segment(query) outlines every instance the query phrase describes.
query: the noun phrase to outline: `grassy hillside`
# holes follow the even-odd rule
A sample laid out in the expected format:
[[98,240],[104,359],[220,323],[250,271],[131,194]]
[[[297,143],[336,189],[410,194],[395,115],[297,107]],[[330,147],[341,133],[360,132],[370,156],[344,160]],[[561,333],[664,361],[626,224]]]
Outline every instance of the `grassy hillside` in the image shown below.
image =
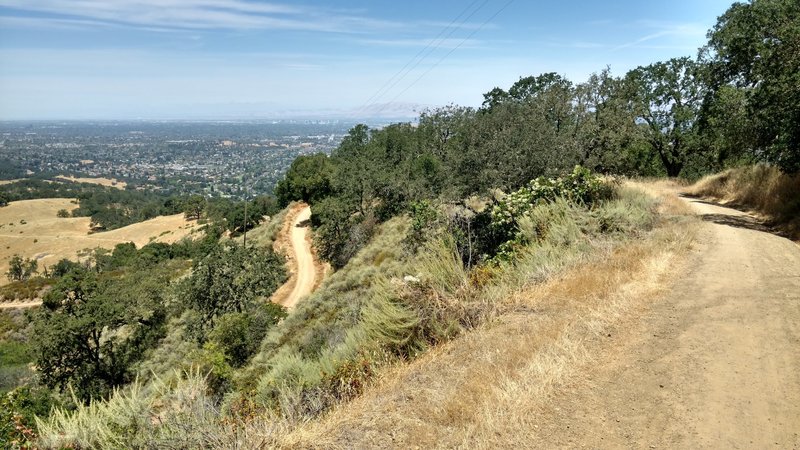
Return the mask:
[[[8,270],[8,260],[17,253],[24,258],[37,259],[40,268],[53,265],[63,258],[78,260],[77,253],[99,247],[109,249],[120,243],[133,242],[139,247],[152,242],[173,243],[198,231],[199,227],[196,221],[186,220],[182,214],[159,217],[106,232],[91,233],[90,217],[58,217],[59,210],[69,211],[77,207],[74,200],[54,198],[15,201],[0,209],[0,274],[5,274]],[[8,284],[9,280],[3,275],[0,279],[0,285]]]
[[[285,448],[369,448],[379,446],[398,448],[513,448],[528,440],[530,433],[547,420],[549,401],[561,390],[571,390],[573,377],[589,367],[604,363],[592,357],[610,341],[632,328],[628,318],[659,294],[693,239],[696,222],[681,203],[670,195],[657,200],[655,206],[659,213],[651,216],[653,228],[644,232],[636,209],[624,203],[607,207],[638,226],[639,234],[635,239],[594,235],[588,241],[581,239],[589,247],[575,253],[561,262],[551,256],[523,259],[516,263],[510,278],[527,281],[497,284],[504,293],[498,303],[494,320],[437,348],[415,361],[394,367],[355,401],[337,409],[320,420],[301,424],[287,433],[275,435],[275,446]],[[622,198],[638,198],[639,194],[629,190]],[[531,279],[530,275],[544,271],[550,275]],[[531,247],[531,255],[539,253],[541,249]],[[660,191],[659,186],[648,186],[648,190]]]
[[[549,281],[589,265],[601,265],[609,256],[630,254],[639,259],[639,252],[625,249],[645,242],[674,242],[676,238],[652,229],[678,220],[659,213],[659,205],[649,196],[636,189],[618,187],[610,199],[597,201],[593,206],[560,198],[528,206],[518,223],[518,231],[498,258],[467,267],[447,221],[431,223],[421,244],[414,239],[419,223],[417,215],[401,215],[380,225],[370,242],[290,315],[270,330],[249,363],[229,376],[232,386],[221,402],[215,400],[207,384],[216,378],[213,366],[209,378],[193,370],[175,373],[164,372],[180,356],[179,319],[154,355],[163,355],[159,378],[120,390],[106,401],[78,407],[75,412],[61,411],[37,423],[43,445],[111,446],[137,442],[179,447],[228,446],[238,440],[250,445],[287,443],[286,439],[302,438],[308,423],[316,423],[321,414],[374,391],[400,370],[432,351],[438,355],[452,343],[475,338],[526,308],[523,293],[535,291]],[[582,296],[601,286],[581,283]],[[443,204],[438,213],[443,218],[454,206]],[[614,277],[596,281],[607,288]],[[637,258],[630,266],[620,265],[621,272],[640,263]],[[455,209],[465,208],[478,202],[472,199]],[[518,196],[507,196],[506,204]]]
[[800,174],[789,175],[775,167],[766,165],[755,165],[727,170],[718,174],[707,176],[688,188],[686,192],[691,195],[707,198],[732,206],[748,209],[758,214],[772,224],[787,232],[795,240],[800,240]]

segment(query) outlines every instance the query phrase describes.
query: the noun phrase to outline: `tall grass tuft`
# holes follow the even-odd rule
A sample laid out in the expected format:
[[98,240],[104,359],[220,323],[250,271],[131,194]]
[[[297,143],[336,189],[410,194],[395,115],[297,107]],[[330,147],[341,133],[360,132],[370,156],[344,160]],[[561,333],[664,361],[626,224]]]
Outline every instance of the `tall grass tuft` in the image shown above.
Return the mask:
[[535,243],[547,242],[557,246],[566,246],[578,242],[583,236],[580,224],[580,219],[583,208],[568,202],[564,199],[559,197],[552,202],[539,205],[527,212],[518,221],[519,231],[526,242]]
[[608,232],[628,234],[634,234],[648,231],[652,229],[656,219],[655,210],[656,205],[652,197],[640,190],[627,187],[619,188],[616,198],[603,204],[592,212],[592,216],[596,219],[601,232]]
[[146,385],[137,380],[125,389],[116,390],[108,400],[92,401],[87,406],[76,401],[77,407],[74,411],[55,408],[47,419],[37,418],[39,445],[46,448],[201,448],[207,446],[219,419],[218,411],[208,395],[204,377],[196,371],[176,374],[168,379],[157,378],[154,382]]
[[687,194],[695,196],[706,197],[726,203],[751,209],[767,217],[777,225],[786,229],[792,236],[796,240],[800,239],[800,173],[792,174],[785,174],[776,167],[763,164],[730,169],[720,173],[705,177],[687,189]]

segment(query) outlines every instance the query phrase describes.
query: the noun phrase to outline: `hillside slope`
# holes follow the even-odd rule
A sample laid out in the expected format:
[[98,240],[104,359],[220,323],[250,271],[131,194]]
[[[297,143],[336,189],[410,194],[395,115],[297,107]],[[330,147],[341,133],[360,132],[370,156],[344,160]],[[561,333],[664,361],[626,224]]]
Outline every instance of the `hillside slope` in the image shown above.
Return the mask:
[[44,265],[51,266],[63,258],[76,259],[76,254],[83,250],[99,247],[111,249],[118,243],[133,242],[139,247],[151,242],[173,243],[192,233],[197,227],[196,221],[187,221],[182,214],[163,216],[109,231],[90,234],[90,217],[58,218],[56,213],[62,209],[71,210],[77,207],[70,199],[37,199],[33,200],[16,201],[0,209],[0,286],[9,282],[5,275],[8,269],[8,259],[15,254],[38,260],[40,271]]
[[791,448],[800,444],[800,355],[797,351],[800,334],[800,249],[790,241],[764,232],[741,212],[696,202],[692,204],[703,223],[697,232],[700,243],[686,261],[680,256],[687,246],[685,233],[695,227],[688,222],[669,225],[645,244],[634,244],[572,272],[532,292],[519,294],[516,310],[501,317],[495,324],[451,343],[389,376],[367,395],[332,413],[322,422],[296,431],[283,442],[290,447],[348,448],[371,447],[406,448],[410,446],[492,448],[521,445],[537,448],[687,448],[710,447]]

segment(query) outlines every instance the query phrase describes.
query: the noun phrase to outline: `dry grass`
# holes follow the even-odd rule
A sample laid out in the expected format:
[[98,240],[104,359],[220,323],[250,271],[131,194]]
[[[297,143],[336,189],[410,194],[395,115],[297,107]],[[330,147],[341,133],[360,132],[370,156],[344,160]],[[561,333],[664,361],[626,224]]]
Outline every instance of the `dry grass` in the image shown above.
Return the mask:
[[[292,448],[365,448],[378,447],[401,448],[455,447],[502,448],[523,446],[536,431],[551,398],[561,389],[566,388],[582,371],[596,363],[610,342],[608,338],[625,332],[626,324],[662,292],[682,253],[689,247],[695,228],[689,218],[679,221],[665,221],[644,239],[607,249],[549,282],[517,291],[508,301],[511,308],[488,325],[437,348],[414,362],[385,373],[380,381],[362,397],[335,410],[320,422],[306,424],[283,438],[279,445]],[[671,201],[661,208],[668,214],[681,214],[683,207]],[[648,185],[648,189],[662,197],[671,196],[663,186]]]
[[[604,241],[563,255],[557,251],[578,246],[555,242],[533,248],[506,271],[512,274],[498,282],[511,287],[493,297],[500,315],[447,342],[430,347],[429,351],[406,363],[393,359],[391,364],[378,365],[377,379],[365,386],[362,395],[361,384],[340,402],[314,393],[313,381],[335,371],[361,351],[373,354],[380,343],[408,346],[406,329],[418,327],[417,319],[393,300],[391,281],[410,272],[401,257],[385,253],[400,250],[408,221],[397,219],[382,225],[383,231],[342,270],[333,274],[322,288],[272,332],[248,369],[259,385],[251,395],[266,401],[275,396],[283,416],[271,411],[244,422],[219,423],[212,408],[196,404],[198,413],[182,419],[177,434],[170,425],[147,432],[149,441],[163,443],[165,433],[179,447],[210,446],[222,448],[322,448],[523,447],[547,416],[550,399],[581,377],[583,371],[608,358],[609,336],[624,334],[665,287],[670,274],[691,241],[694,221],[680,215],[680,204],[668,200],[675,188],[655,185],[647,187],[663,199],[660,206],[665,218],[655,230],[602,236],[591,234]],[[155,408],[140,404],[145,397],[131,393],[73,418],[51,416],[44,443],[64,445],[68,441],[91,445],[91,440],[108,433],[114,443],[120,434]],[[445,263],[421,275],[440,290],[441,296],[458,298],[468,276]],[[642,201],[642,195],[628,192],[607,210],[615,216],[624,205]],[[316,336],[338,333],[335,343],[316,350]],[[303,411],[328,405],[334,409],[317,421]],[[448,259],[431,254],[432,262]]]
[[727,170],[718,174],[707,176],[685,190],[687,194],[711,199],[732,206],[744,207],[759,215],[766,220],[788,232],[793,239],[800,240],[800,173],[792,175],[783,174],[777,167],[763,165],[751,166]]
[[196,222],[185,220],[182,214],[158,217],[150,220],[106,232],[90,234],[90,217],[72,218],[57,218],[57,212],[61,209],[72,210],[78,206],[69,199],[38,199],[34,200],[16,201],[0,209],[0,285],[8,284],[5,274],[8,269],[8,260],[15,254],[38,260],[40,271],[44,265],[50,266],[63,258],[76,259],[77,253],[87,248],[92,249],[97,247],[110,248],[119,243],[133,242],[139,247],[151,242],[162,242],[171,243],[177,241],[193,232],[197,227]]
[[85,177],[61,176],[57,176],[56,179],[79,183],[84,183],[95,184],[108,187],[113,187],[121,190],[125,189],[127,185],[126,182],[108,178],[100,177],[95,178]]

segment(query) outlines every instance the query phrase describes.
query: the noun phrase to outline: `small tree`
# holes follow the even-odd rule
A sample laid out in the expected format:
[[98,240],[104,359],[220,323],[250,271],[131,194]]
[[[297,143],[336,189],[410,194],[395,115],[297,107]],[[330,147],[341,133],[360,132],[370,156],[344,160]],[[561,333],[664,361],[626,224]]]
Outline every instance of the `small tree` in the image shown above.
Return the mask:
[[199,195],[195,195],[190,197],[185,201],[183,205],[183,209],[184,215],[187,220],[199,220],[202,216],[206,209],[206,199]]
[[99,282],[96,273],[83,269],[73,269],[60,279],[43,298],[43,306],[33,313],[33,328],[31,344],[41,382],[50,388],[64,390],[70,385],[79,399],[85,402],[109,394],[112,389],[130,381],[130,368],[145,355],[146,350],[153,347],[163,336],[166,316],[162,292],[169,279],[164,272],[152,271],[135,272],[121,279]]
[[186,304],[201,313],[204,319],[203,326],[213,326],[219,317],[228,313],[242,313],[251,311],[255,303],[269,297],[286,279],[285,260],[270,249],[251,247],[246,249],[237,245],[217,246],[205,258],[195,261],[192,274],[186,280],[184,295]]
[[16,253],[9,262],[9,269],[6,274],[10,281],[26,281],[38,271],[38,261],[28,258],[24,259]]
[[67,218],[71,216],[71,214],[65,209],[60,209],[57,213],[57,217],[60,218]]
[[56,264],[52,266],[50,272],[50,276],[54,278],[59,278],[74,270],[78,269],[82,266],[80,264],[69,260],[65,258],[63,258],[56,263]]

